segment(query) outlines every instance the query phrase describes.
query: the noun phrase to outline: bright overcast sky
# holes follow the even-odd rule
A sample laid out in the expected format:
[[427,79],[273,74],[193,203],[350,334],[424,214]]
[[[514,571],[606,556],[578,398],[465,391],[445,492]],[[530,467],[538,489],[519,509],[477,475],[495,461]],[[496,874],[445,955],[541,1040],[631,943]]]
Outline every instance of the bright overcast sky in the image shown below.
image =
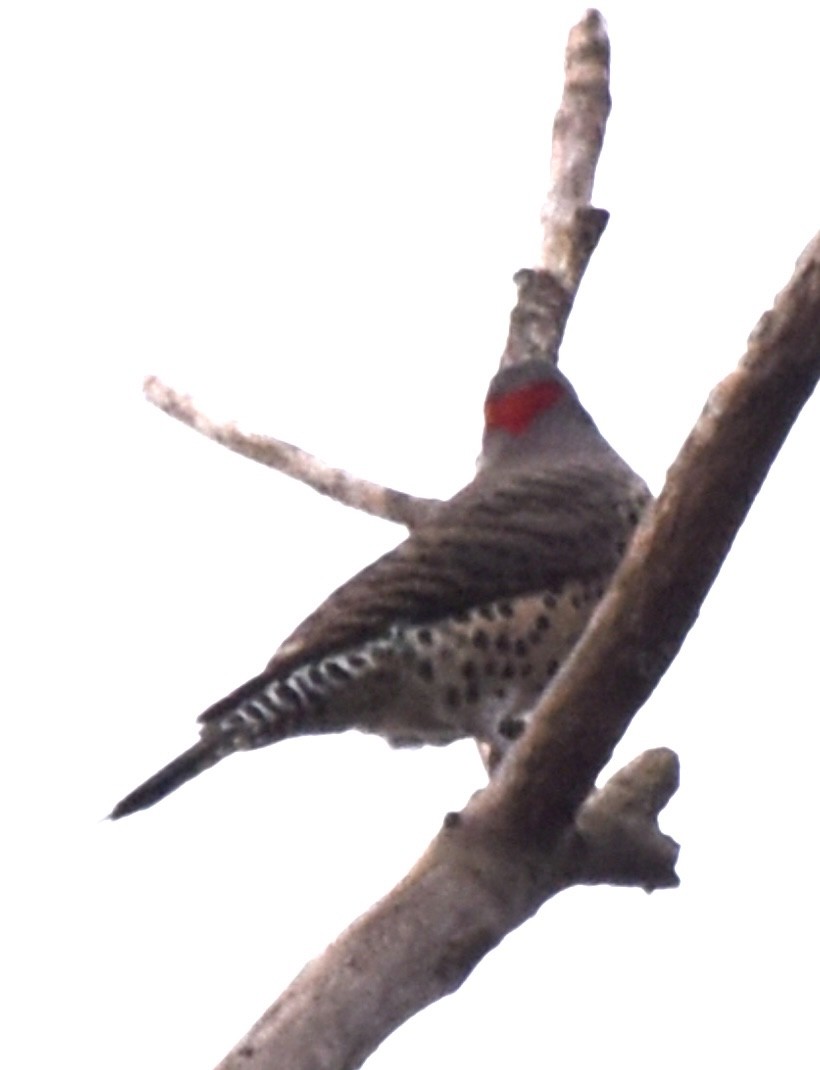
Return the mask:
[[[349,511],[209,443],[145,405],[139,384],[149,372],[197,395],[208,410],[293,441],[354,472],[420,493],[447,495],[470,478],[479,443],[482,396],[504,343],[515,269],[533,264],[566,36],[583,8],[562,2],[364,4],[9,3],[0,16],[1,243],[5,464],[6,739],[2,762],[4,884],[2,971],[7,974],[0,1048],[6,1067],[84,1066],[85,1070],[209,1070],[310,957],[407,871],[441,824],[483,781],[473,746],[400,753],[357,735],[301,740],[227,761],[152,810],[116,825],[100,821],[117,799],[195,739],[195,714],[261,668],[281,638],[331,589],[402,536],[396,527]],[[622,741],[619,765],[647,746],[672,745],[682,757],[682,788],[663,816],[663,828],[682,843],[680,891],[574,890],[552,902],[484,961],[458,994],[402,1027],[368,1063],[368,1070],[435,1068],[817,1066],[816,828],[818,517],[818,405],[812,401],[789,439],[681,656]],[[662,5],[614,0],[604,10],[612,37],[614,106],[594,200],[613,214],[571,318],[561,363],[607,436],[656,489],[712,386],[729,371],[820,220],[818,18],[807,3]]]

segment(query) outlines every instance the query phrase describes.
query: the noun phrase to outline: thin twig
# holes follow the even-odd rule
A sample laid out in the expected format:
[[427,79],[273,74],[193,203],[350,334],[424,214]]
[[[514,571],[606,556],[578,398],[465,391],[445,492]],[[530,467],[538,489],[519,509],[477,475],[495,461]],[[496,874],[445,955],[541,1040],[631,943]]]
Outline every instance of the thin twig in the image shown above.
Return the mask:
[[152,376],[145,379],[144,392],[147,399],[164,412],[211,439],[233,451],[300,481],[341,503],[378,517],[413,527],[440,503],[436,500],[420,498],[358,478],[343,470],[331,467],[313,455],[294,445],[269,436],[243,431],[233,422],[218,422],[203,413],[189,395],[182,394]]

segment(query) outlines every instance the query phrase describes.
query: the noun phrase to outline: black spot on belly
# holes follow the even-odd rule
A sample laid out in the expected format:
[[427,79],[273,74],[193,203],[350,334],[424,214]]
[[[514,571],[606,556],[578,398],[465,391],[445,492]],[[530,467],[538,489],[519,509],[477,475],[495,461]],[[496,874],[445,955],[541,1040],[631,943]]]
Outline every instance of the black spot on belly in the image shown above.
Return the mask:
[[418,665],[418,673],[421,678],[426,681],[432,681],[434,677],[434,670],[432,662],[430,659],[422,659]]
[[473,633],[472,642],[474,647],[479,650],[486,650],[489,645],[489,638],[487,632],[482,629],[478,629]]

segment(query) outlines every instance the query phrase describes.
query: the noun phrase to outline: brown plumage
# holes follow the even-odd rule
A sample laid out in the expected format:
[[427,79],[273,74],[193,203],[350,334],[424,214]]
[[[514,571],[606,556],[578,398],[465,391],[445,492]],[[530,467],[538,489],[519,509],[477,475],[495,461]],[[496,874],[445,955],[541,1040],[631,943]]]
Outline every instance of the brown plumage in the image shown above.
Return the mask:
[[501,370],[488,393],[483,448],[476,477],[401,544],[342,585],[299,626],[273,656],[266,670],[202,713],[200,741],[119,803],[110,816],[117,818],[150,805],[233,751],[261,746],[295,735],[358,729],[383,734],[392,744],[441,743],[471,735],[501,752],[524,726],[524,718],[578,637],[622,555],[649,494],[644,484],[604,440],[563,375],[544,361]]

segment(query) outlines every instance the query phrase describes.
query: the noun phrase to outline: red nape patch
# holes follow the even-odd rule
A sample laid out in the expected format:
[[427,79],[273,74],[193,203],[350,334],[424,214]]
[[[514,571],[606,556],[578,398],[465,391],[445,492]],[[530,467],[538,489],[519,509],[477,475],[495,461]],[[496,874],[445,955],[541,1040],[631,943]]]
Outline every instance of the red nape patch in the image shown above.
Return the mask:
[[536,416],[552,407],[564,393],[564,388],[556,381],[543,381],[532,383],[499,396],[488,399],[485,404],[485,423],[487,428],[502,428],[515,436],[525,431]]

